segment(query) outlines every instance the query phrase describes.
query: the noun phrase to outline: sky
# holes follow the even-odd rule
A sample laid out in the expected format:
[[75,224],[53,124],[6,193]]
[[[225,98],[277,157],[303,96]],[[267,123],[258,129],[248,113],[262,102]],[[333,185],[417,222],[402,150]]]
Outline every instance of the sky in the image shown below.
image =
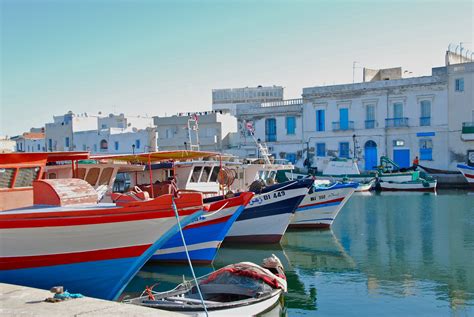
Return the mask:
[[63,114],[70,110],[76,113],[123,113],[130,115],[171,115],[181,112],[211,110],[211,89],[267,85],[285,86],[285,99],[301,97],[302,88],[352,82],[353,62],[358,61],[354,80],[362,81],[362,67],[374,68],[401,67],[416,76],[431,75],[431,67],[444,66],[444,54],[449,44],[463,42],[464,47],[474,50],[473,22],[474,6],[472,0],[440,1],[364,1],[236,0],[178,0],[172,1],[128,0],[0,0],[0,135],[17,135],[52,121],[52,116]]

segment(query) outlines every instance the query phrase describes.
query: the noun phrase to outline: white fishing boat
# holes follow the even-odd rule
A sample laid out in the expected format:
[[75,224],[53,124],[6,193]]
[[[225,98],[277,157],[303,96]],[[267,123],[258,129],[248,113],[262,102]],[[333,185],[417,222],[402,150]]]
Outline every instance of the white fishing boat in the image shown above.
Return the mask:
[[474,166],[470,166],[466,164],[458,164],[457,167],[459,171],[463,174],[466,180],[473,189],[474,187]]
[[347,183],[339,182],[328,184],[314,184],[310,189],[308,193],[298,207],[292,219],[289,228],[329,228],[337,216],[339,212],[354,192],[358,185],[358,183],[345,182]]
[[270,310],[277,305],[280,297],[287,289],[286,277],[280,261],[277,257],[273,256],[265,260],[262,266],[249,262],[242,262],[226,266],[212,273],[199,278],[195,281],[185,281],[172,290],[165,292],[156,292],[147,287],[140,297],[124,301],[126,303],[175,312],[191,316],[254,316]]
[[429,179],[419,178],[418,180],[402,182],[383,181],[379,183],[380,188],[384,191],[432,191],[432,192],[436,191],[437,180],[433,179]]

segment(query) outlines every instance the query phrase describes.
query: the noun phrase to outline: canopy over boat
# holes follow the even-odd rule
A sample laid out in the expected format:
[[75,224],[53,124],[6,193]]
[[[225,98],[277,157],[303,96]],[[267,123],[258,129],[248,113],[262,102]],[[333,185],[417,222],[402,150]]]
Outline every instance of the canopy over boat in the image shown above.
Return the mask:
[[193,151],[180,150],[178,151],[164,151],[144,153],[134,154],[105,155],[92,156],[91,159],[102,160],[100,159],[110,160],[143,163],[164,161],[179,160],[189,160],[199,158],[210,157],[220,155],[220,154],[215,152]]

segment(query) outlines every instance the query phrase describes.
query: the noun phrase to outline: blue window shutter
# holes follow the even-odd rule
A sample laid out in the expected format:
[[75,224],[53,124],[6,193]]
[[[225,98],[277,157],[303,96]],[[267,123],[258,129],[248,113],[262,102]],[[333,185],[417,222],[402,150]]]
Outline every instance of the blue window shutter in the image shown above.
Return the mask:
[[342,130],[346,130],[348,129],[349,113],[349,109],[347,108],[341,108],[339,109],[340,119],[340,129]]

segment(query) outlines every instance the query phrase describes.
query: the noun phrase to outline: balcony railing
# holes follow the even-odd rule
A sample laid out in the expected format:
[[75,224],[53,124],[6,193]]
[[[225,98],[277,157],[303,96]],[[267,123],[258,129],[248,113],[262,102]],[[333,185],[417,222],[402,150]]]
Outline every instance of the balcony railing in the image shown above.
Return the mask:
[[375,127],[375,120],[365,120],[365,128],[368,129],[374,129]]
[[387,118],[385,119],[387,128],[395,128],[404,127],[408,127],[408,118],[406,117],[402,117],[404,118]]
[[470,134],[474,133],[474,122],[463,122],[462,127],[462,134]]
[[339,131],[354,130],[354,121],[348,121],[346,122],[332,122],[332,127],[333,131]]
[[431,124],[431,117],[420,117],[420,126],[430,126]]

